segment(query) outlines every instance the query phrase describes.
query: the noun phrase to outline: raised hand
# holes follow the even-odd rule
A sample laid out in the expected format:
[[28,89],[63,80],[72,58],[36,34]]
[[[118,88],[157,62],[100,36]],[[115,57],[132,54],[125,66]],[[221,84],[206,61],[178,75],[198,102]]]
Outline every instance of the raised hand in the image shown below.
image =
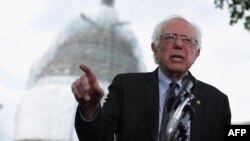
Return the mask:
[[97,110],[104,93],[103,89],[99,86],[99,84],[95,75],[89,67],[81,63],[80,68],[85,74],[84,74],[78,79],[72,83],[72,87],[71,88],[74,95],[80,106],[85,118],[87,119],[91,119],[93,117]]

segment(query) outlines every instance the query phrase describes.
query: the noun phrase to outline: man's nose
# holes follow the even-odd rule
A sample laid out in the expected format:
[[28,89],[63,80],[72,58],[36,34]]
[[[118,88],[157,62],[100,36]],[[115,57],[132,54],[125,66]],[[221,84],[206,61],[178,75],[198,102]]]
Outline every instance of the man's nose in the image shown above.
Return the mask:
[[181,37],[178,36],[176,39],[175,43],[175,47],[180,48],[184,47],[183,46],[183,43]]

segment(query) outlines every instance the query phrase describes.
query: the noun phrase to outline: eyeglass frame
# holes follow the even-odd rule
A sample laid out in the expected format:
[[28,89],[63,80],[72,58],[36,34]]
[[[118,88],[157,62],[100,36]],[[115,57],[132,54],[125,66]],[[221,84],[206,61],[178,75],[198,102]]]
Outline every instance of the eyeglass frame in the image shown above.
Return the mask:
[[[193,38],[193,37],[186,35],[182,35],[174,33],[165,33],[167,34],[160,35],[158,39],[164,39],[162,40],[167,41],[166,37],[173,37],[171,38],[175,40],[166,42],[168,45],[172,45],[177,42],[179,35],[181,38],[182,43],[186,45],[186,46],[193,47],[198,45],[198,43],[197,39]],[[170,38],[169,40],[171,40]]]

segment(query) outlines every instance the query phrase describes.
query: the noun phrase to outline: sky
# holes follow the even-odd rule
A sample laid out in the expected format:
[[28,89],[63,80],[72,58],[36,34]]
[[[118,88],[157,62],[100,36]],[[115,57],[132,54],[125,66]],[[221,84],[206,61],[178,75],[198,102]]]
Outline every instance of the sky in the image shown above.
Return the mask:
[[[192,74],[198,79],[213,85],[226,94],[229,98],[232,114],[232,123],[240,123],[250,121],[250,112],[248,107],[250,107],[248,87],[248,79],[250,79],[250,50],[249,46],[250,32],[245,30],[241,22],[233,26],[229,26],[229,12],[226,8],[222,10],[216,9],[213,0],[174,0],[125,0],[116,0],[114,6],[118,13],[120,21],[126,21],[130,23],[130,27],[133,31],[137,39],[142,51],[142,57],[146,66],[146,71],[152,71],[156,68],[152,56],[152,52],[150,47],[152,30],[157,23],[170,15],[180,15],[197,24],[202,29],[202,48],[200,56],[191,69]],[[23,0],[1,0],[0,3],[0,119],[12,122],[15,118],[15,110],[21,94],[24,92],[31,65],[49,48],[53,45],[58,34],[76,17],[83,13],[90,13],[95,11],[101,0]],[[0,124],[8,124],[8,122],[1,122]]]

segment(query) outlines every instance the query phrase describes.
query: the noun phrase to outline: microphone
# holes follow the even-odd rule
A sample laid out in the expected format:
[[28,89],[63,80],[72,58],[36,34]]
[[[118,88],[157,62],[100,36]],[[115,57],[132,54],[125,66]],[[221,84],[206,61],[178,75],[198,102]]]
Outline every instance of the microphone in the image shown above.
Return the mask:
[[188,75],[184,77],[182,81],[182,86],[178,94],[178,97],[182,97],[185,96],[186,93],[191,93],[191,90],[193,90],[196,84],[197,83],[195,78],[190,75]]
[[197,83],[197,80],[193,77],[190,75],[188,75],[184,77],[182,81],[182,87],[180,89],[179,94],[178,92],[177,96],[170,109],[172,109],[169,111],[175,110],[182,101],[188,96],[189,96],[189,95],[194,88]]
[[190,75],[188,75],[184,77],[182,81],[182,86],[174,103],[170,110],[168,123],[166,128],[166,132],[167,138],[169,141],[178,138],[181,133],[184,133],[184,130],[180,130],[182,125],[185,125],[187,121],[189,121],[191,117],[193,117],[195,113],[194,109],[188,103],[192,101],[195,97],[194,96],[191,92],[191,90],[193,90],[197,83],[196,79]]

